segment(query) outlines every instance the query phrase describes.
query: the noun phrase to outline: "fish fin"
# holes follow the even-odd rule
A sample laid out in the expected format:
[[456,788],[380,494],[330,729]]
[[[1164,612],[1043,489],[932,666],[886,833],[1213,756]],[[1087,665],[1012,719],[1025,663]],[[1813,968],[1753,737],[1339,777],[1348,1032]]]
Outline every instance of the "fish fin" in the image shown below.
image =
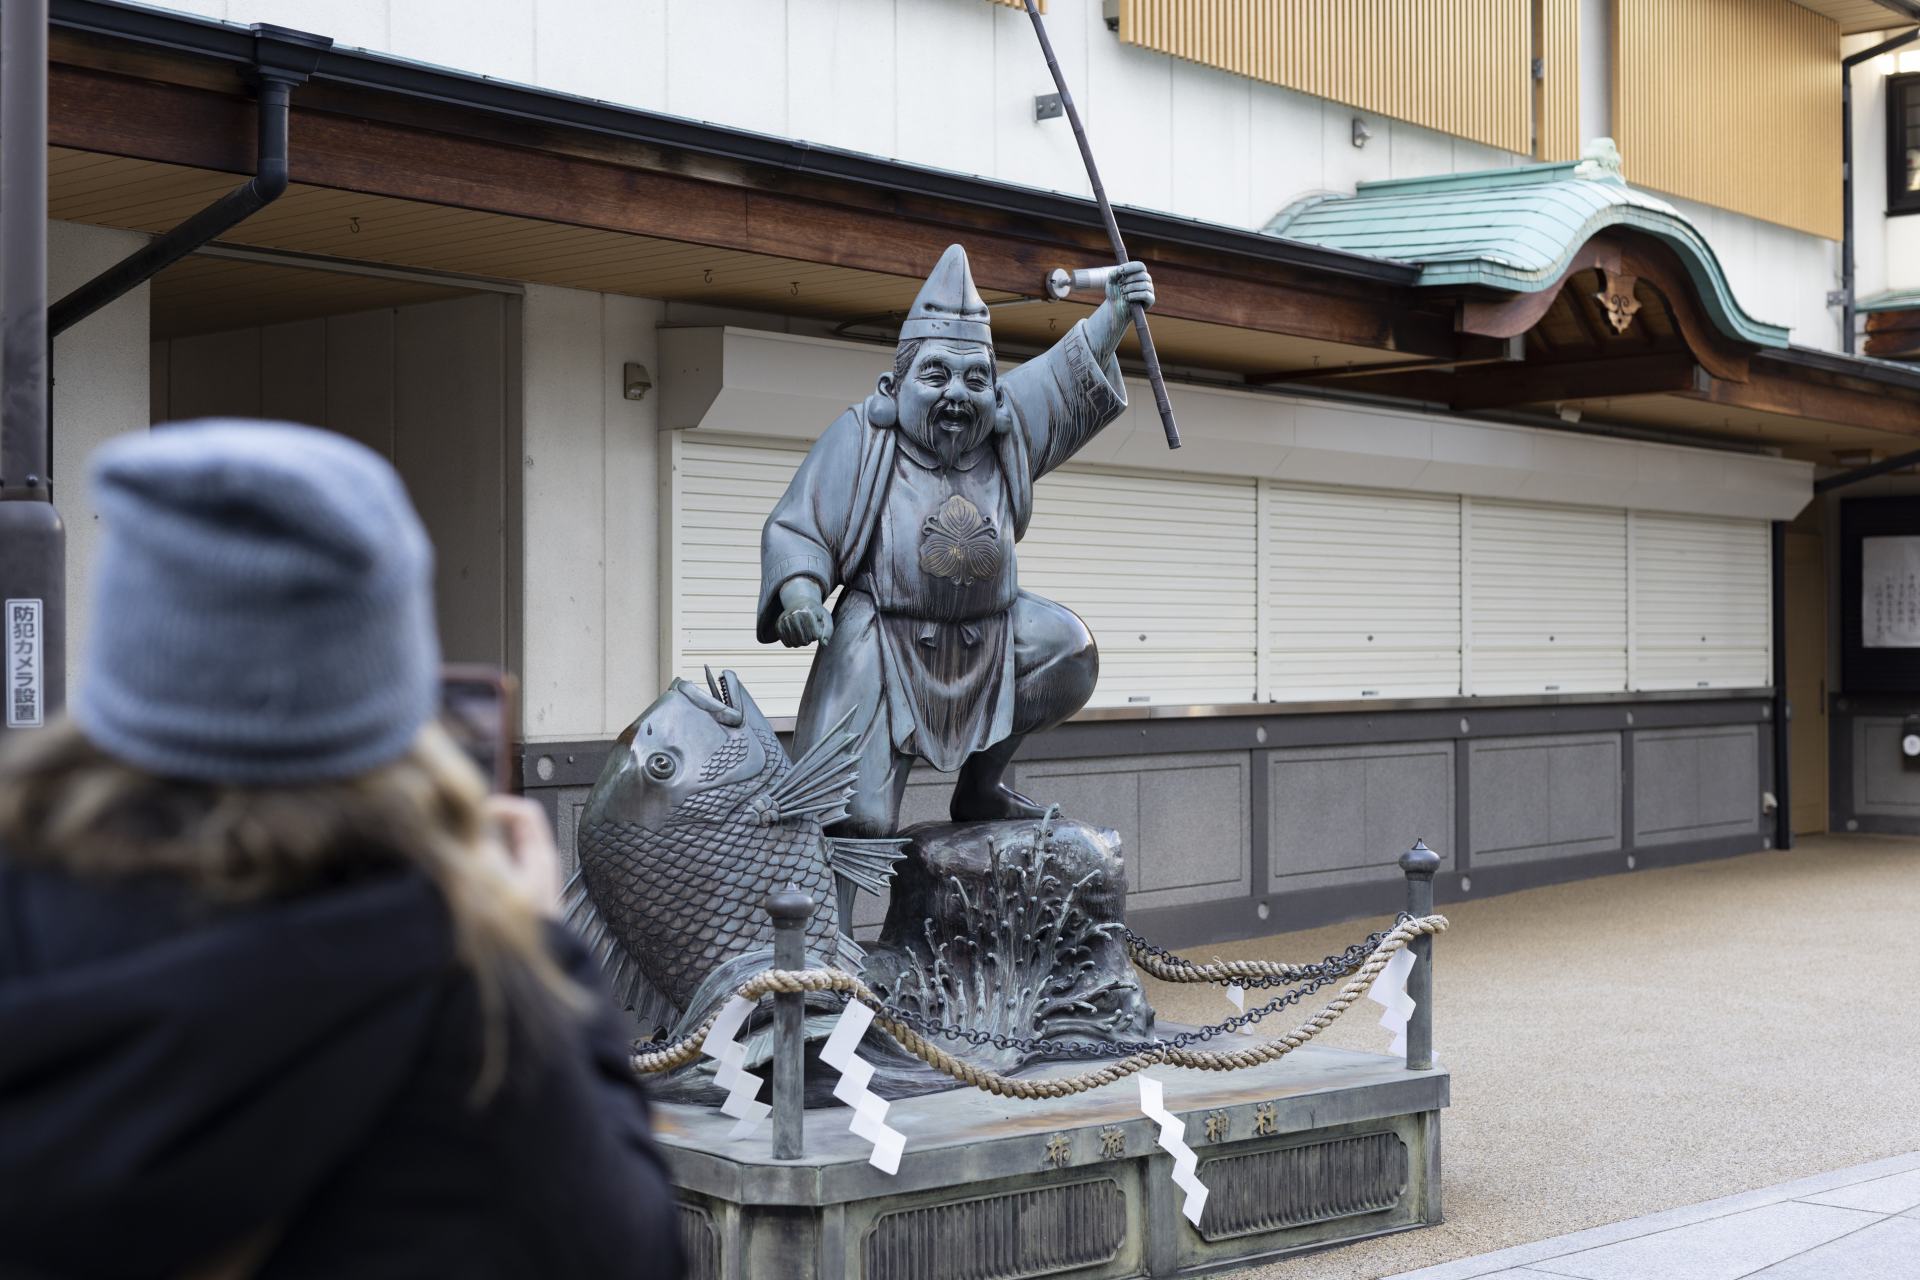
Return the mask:
[[823,836],[826,863],[837,877],[877,896],[888,889],[897,863],[904,854],[905,840],[900,838],[864,838]]
[[836,945],[836,958],[847,973],[859,974],[864,970],[867,954],[865,949],[846,932],[842,931],[838,933]]
[[562,890],[560,908],[562,918],[568,926],[579,930],[584,917],[593,912],[593,906],[588,896],[584,875],[576,869]]
[[655,1026],[670,1024],[678,1017],[678,1009],[648,981],[635,958],[620,942],[591,899],[582,873],[576,872],[562,891],[560,908],[563,921],[587,948],[602,970],[608,988],[620,1007],[631,1010],[644,1029],[650,1032]]
[[785,821],[812,815],[825,826],[847,816],[846,803],[851,796],[858,771],[858,735],[847,728],[856,708],[850,708],[840,720],[793,763],[791,769],[767,792],[776,820]]

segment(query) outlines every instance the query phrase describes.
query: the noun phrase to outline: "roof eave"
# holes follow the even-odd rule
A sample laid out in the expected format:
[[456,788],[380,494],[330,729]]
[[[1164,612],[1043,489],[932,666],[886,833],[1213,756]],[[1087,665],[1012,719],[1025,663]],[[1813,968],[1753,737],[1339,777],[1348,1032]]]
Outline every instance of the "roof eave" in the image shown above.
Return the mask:
[[[589,99],[364,50],[336,46],[322,54],[312,80],[616,137],[625,141],[937,199],[1045,221],[1096,228],[1105,226],[1091,199]],[[1419,271],[1408,265],[1235,227],[1129,206],[1115,206],[1116,217],[1125,233],[1143,238],[1260,260],[1343,278],[1402,286],[1415,284]],[[133,43],[151,49],[242,66],[254,61],[254,36],[248,27],[116,0],[50,0],[53,28]]]

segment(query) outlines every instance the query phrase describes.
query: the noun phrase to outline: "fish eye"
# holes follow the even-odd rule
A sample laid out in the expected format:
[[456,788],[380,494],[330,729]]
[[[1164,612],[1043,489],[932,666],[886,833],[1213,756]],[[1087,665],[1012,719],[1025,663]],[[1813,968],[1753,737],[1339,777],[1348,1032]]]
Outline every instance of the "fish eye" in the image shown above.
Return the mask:
[[646,772],[655,779],[662,780],[670,778],[675,772],[677,765],[673,756],[665,752],[656,751],[649,754],[644,765]]

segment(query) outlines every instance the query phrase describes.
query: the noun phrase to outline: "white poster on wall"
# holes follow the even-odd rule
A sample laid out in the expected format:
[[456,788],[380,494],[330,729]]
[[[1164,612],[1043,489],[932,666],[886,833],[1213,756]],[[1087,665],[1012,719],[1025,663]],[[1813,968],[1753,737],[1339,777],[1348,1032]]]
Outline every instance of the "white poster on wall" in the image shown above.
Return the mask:
[[1920,537],[1863,537],[1862,541],[1862,643],[1864,648],[1920,648]]

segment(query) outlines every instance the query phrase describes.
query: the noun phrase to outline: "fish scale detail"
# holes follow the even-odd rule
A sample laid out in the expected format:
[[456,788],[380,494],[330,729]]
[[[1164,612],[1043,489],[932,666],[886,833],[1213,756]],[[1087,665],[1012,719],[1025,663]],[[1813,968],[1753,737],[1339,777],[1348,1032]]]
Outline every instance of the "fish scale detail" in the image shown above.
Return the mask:
[[[831,875],[818,852],[819,824],[805,821],[788,828],[756,826],[750,820],[710,827],[679,824],[659,834],[625,824],[605,824],[582,834],[582,868],[595,901],[616,936],[642,963],[658,991],[683,1008],[706,974],[734,954],[772,945],[773,933],[762,904],[771,893],[792,883],[822,904],[831,903]],[[830,956],[838,937],[830,911],[817,909],[807,929],[809,949]]]
[[[689,751],[690,787],[665,794],[673,806],[644,822],[622,820],[591,801],[579,831],[578,852],[586,894],[607,929],[659,994],[683,1012],[713,969],[739,955],[773,945],[773,931],[763,905],[773,892],[791,885],[805,892],[818,904],[806,931],[809,951],[825,959],[836,953],[835,886],[818,813],[777,814],[777,788],[796,770],[777,737],[728,672],[727,698],[738,698],[745,709],[735,718],[732,705],[672,690],[641,718],[653,739]],[[649,788],[666,784],[616,756],[595,788],[595,795],[610,802],[645,797]],[[752,776],[725,782],[756,757],[764,762]],[[686,744],[698,737],[705,759]]]

